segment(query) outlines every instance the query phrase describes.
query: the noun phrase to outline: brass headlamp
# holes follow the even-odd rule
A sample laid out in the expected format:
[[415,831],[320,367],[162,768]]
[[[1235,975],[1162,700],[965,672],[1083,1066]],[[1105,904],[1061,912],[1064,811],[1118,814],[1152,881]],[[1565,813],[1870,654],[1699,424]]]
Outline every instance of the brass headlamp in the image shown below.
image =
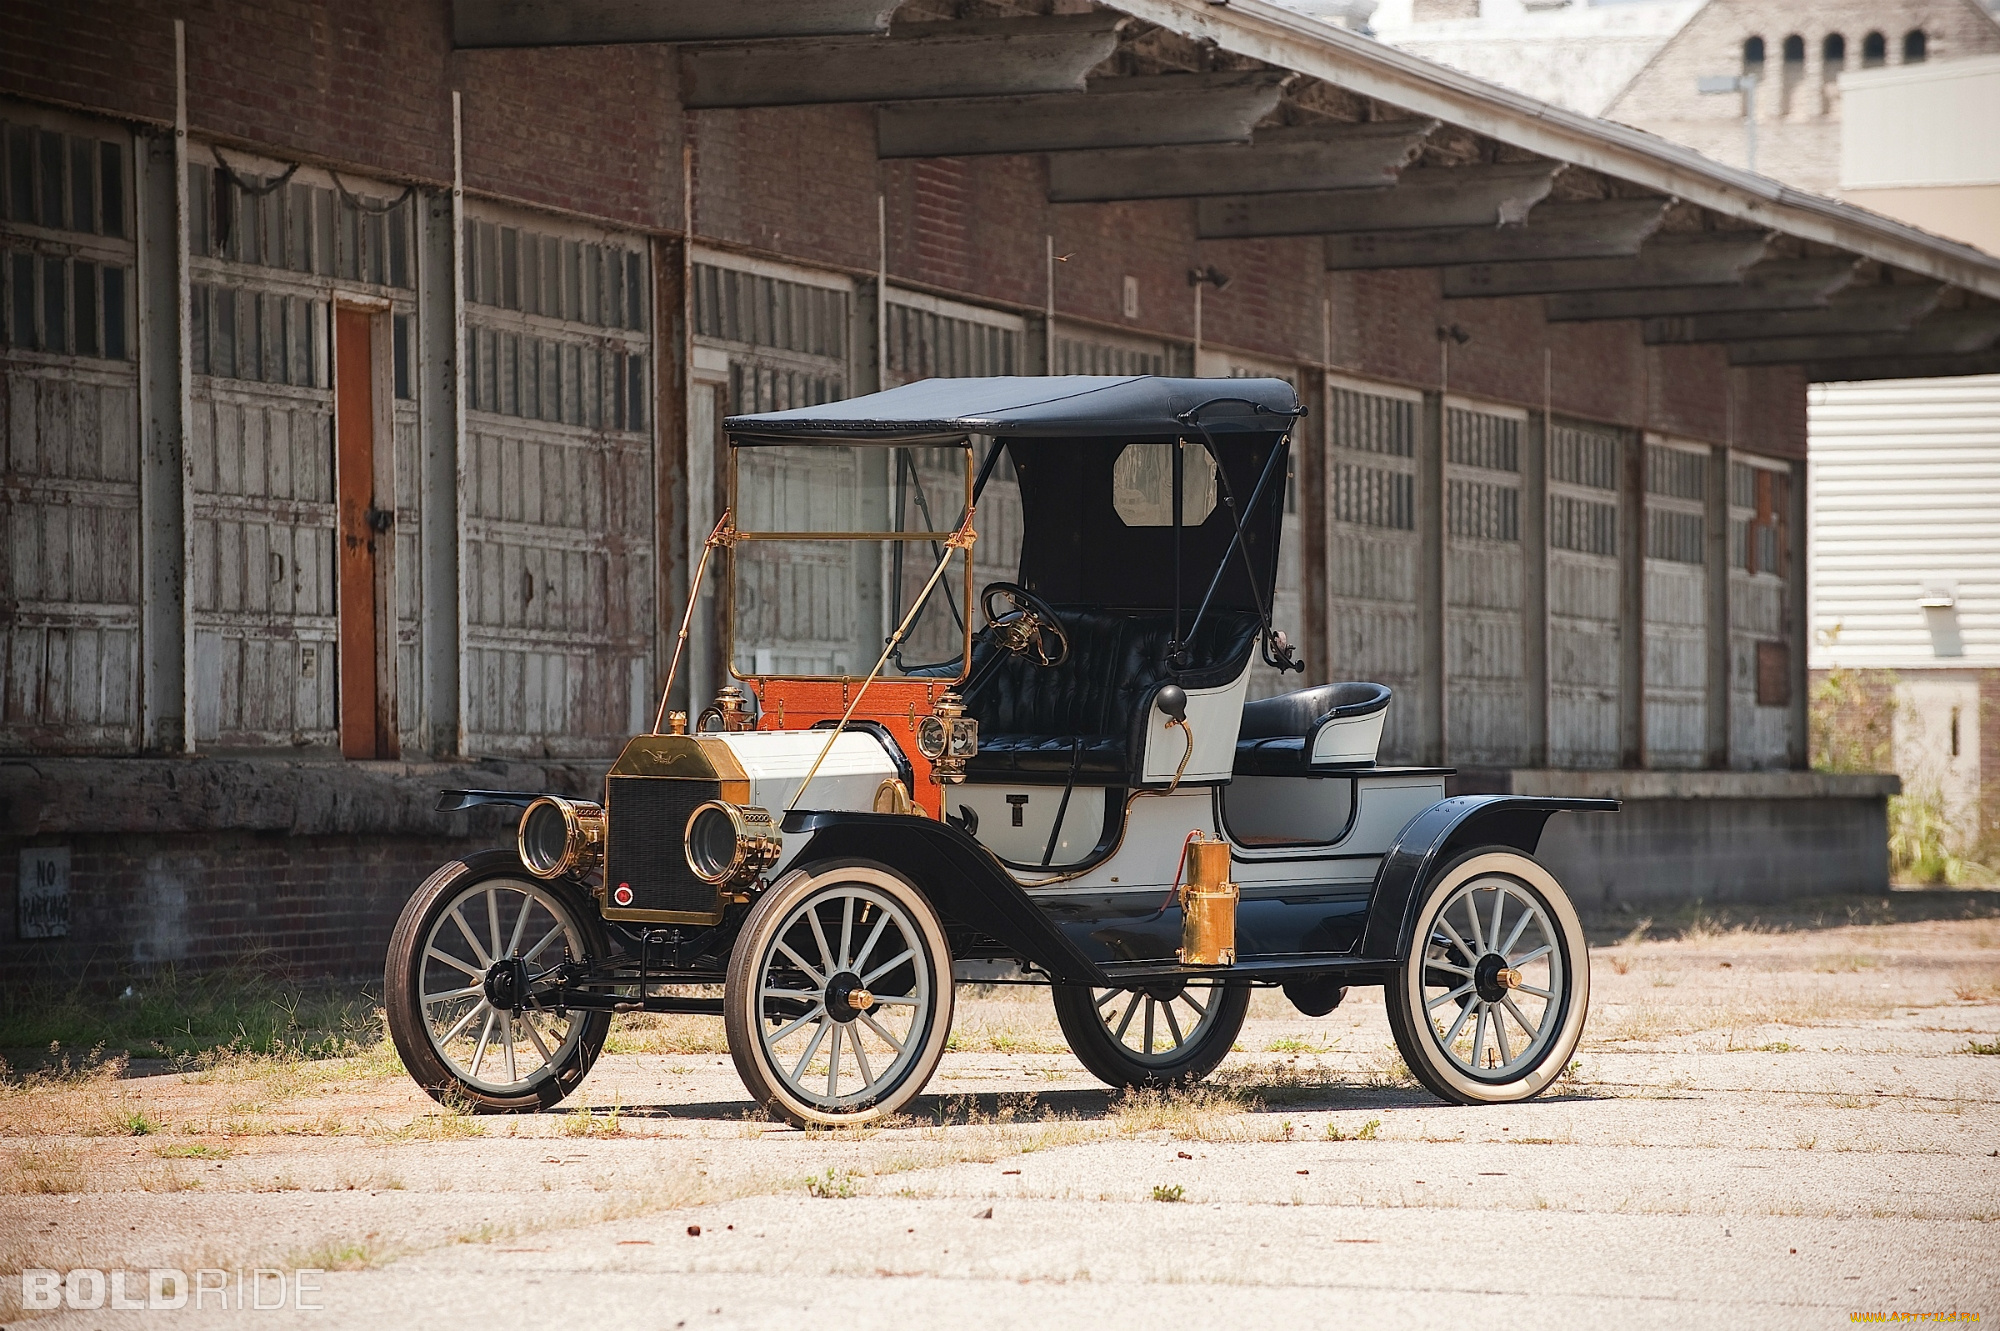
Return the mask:
[[690,815],[684,832],[684,847],[688,865],[700,880],[719,887],[745,887],[779,860],[782,845],[774,815],[762,808],[712,800],[698,806]]
[[942,784],[963,782],[966,761],[978,752],[978,721],[964,715],[964,706],[956,692],[948,691],[940,696],[933,715],[922,718],[917,724],[916,741],[919,752],[932,763],[932,781]]
[[517,837],[519,859],[530,872],[543,879],[583,876],[595,871],[602,863],[607,824],[604,808],[595,803],[544,795],[530,804],[521,817]]

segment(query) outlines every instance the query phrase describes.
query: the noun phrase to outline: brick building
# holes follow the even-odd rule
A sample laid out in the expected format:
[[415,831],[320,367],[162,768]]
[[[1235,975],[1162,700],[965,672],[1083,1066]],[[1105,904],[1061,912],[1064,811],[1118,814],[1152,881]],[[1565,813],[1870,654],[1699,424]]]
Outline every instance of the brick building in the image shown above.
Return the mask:
[[[1891,222],[1816,202],[1262,4],[770,0],[753,8],[515,8],[476,0],[277,11],[227,0],[187,13],[111,3],[16,5],[0,63],[6,191],[1,219],[5,695],[0,717],[0,974],[268,955],[307,969],[369,970],[400,901],[432,862],[505,829],[429,812],[437,788],[465,785],[588,791],[620,742],[648,722],[699,539],[719,510],[717,423],[726,412],[807,403],[928,376],[1009,373],[1284,373],[1314,408],[1300,434],[1278,603],[1317,678],[1376,678],[1398,689],[1389,755],[1459,764],[1468,787],[1622,792],[1636,801],[1608,841],[1551,841],[1586,900],[1772,892],[1878,881],[1882,786],[1804,775],[1804,385],[1827,372],[1957,372],[2000,339],[2000,263]],[[1949,284],[1936,327],[1861,337],[1830,297],[1846,285]],[[986,506],[980,577],[1010,572],[1005,493]],[[701,701],[723,676],[712,648],[682,690]]]
[[1829,196],[1839,191],[1841,149],[1840,76],[1850,71],[2000,53],[2000,20],[1977,0],[1927,0],[1887,4],[1850,0],[1801,7],[1764,0],[1709,0],[1660,48],[1602,114],[1692,147],[1718,161],[1742,165],[1746,151],[1745,117],[1753,111],[1745,94],[1701,95],[1697,83],[1706,76],[1757,74],[1754,107],[1758,172]]

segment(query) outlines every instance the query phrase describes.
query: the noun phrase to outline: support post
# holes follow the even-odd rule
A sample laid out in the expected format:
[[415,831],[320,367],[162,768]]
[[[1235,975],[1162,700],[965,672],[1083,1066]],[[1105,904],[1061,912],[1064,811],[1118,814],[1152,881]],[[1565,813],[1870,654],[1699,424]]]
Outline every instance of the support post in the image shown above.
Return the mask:
[[1417,754],[1420,763],[1442,765],[1448,762],[1445,574],[1446,546],[1444,487],[1443,392],[1427,391],[1423,396],[1416,447],[1416,527],[1418,546],[1417,590],[1419,630]]
[[1645,564],[1646,540],[1645,477],[1645,435],[1636,429],[1627,433],[1622,461],[1618,532],[1620,598],[1619,603],[1619,674],[1618,719],[1620,767],[1630,770],[1646,767],[1645,704]]
[[460,175],[459,94],[453,92],[453,188],[420,192],[418,258],[418,400],[421,447],[420,514],[421,549],[419,745],[434,758],[457,756],[464,750],[461,662],[463,623],[461,572],[461,449],[465,407],[461,364],[464,344],[463,269],[463,200]]
[[1526,706],[1527,766],[1544,767],[1548,765],[1549,707],[1549,623],[1547,509],[1547,459],[1548,413],[1529,414],[1522,431],[1520,529],[1523,574],[1523,681]]
[[1328,572],[1325,515],[1325,463],[1327,442],[1325,376],[1323,369],[1307,368],[1302,372],[1299,397],[1303,404],[1317,404],[1295,427],[1293,440],[1296,493],[1298,497],[1300,642],[1296,645],[1306,668],[1301,682],[1316,685],[1332,681],[1327,596]]
[[1705,616],[1706,673],[1705,684],[1705,767],[1714,770],[1727,770],[1730,759],[1730,556],[1729,475],[1732,453],[1727,444],[1711,448],[1704,500]]
[[[689,312],[689,246],[686,238],[655,236],[650,247],[654,277],[654,353],[657,406],[655,439],[658,552],[654,706],[673,656],[692,576],[689,521],[690,450],[696,445],[689,432],[689,369],[692,358]],[[688,672],[685,668],[675,682],[668,706],[692,713]]]
[[1787,765],[1796,770],[1806,770],[1810,764],[1808,651],[1810,642],[1807,551],[1809,508],[1807,459],[1794,459],[1790,471],[1789,535],[1786,619],[1790,684]]
[[184,26],[174,20],[176,119],[171,133],[143,132],[135,136],[139,392],[142,441],[140,469],[142,686],[140,747],[148,753],[170,753],[190,749],[193,738],[189,707],[189,643],[186,629],[188,524],[185,443],[189,411],[189,324],[187,138]]

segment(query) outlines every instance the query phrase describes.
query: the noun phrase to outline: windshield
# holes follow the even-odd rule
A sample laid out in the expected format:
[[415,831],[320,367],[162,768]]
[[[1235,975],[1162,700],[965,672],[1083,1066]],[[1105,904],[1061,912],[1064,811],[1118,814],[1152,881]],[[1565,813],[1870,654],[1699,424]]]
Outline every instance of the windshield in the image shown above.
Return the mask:
[[[963,675],[970,633],[979,621],[973,606],[976,580],[1012,580],[1018,555],[1019,503],[1011,473],[990,483],[977,516],[981,539],[971,561],[945,541],[961,524],[977,463],[970,445],[900,447],[815,445],[741,445],[732,450],[732,490],[738,535],[730,566],[731,665],[738,676],[865,677],[892,633],[914,606],[918,611],[902,645],[883,668],[885,678],[919,671],[952,680]],[[988,530],[1012,530],[1012,549],[985,549]],[[942,561],[946,570],[925,596],[926,585]],[[1007,561],[998,571],[990,561],[995,555]]]

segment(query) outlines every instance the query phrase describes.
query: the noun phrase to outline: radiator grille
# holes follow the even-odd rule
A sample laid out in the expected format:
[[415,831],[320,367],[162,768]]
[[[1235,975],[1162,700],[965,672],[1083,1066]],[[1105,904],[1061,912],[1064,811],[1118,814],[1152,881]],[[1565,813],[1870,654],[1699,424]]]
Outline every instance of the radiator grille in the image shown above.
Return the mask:
[[[718,909],[717,888],[696,878],[686,862],[683,837],[687,820],[697,805],[720,796],[720,782],[679,778],[616,776],[607,778],[606,912],[614,917],[626,911],[673,911],[712,915]],[[620,905],[613,893],[627,883],[635,895],[629,904]]]

